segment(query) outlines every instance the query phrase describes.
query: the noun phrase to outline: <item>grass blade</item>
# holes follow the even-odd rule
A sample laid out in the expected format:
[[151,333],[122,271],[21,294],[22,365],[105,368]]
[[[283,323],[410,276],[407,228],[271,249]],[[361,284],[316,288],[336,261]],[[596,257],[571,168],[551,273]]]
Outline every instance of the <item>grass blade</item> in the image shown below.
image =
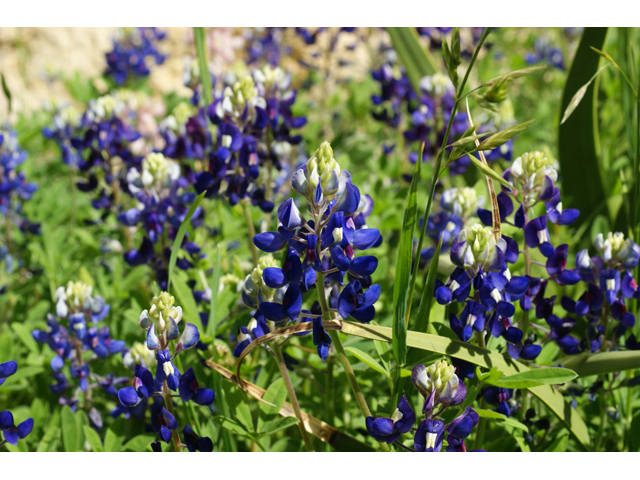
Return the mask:
[[408,303],[410,288],[414,232],[417,219],[417,187],[420,180],[420,171],[422,160],[422,149],[416,164],[406,204],[397,260],[393,296],[394,313],[393,324],[393,341],[392,345],[394,356],[398,365],[404,365],[406,361],[406,336],[408,315],[411,311]]
[[168,270],[167,291],[170,291],[173,270],[174,270],[180,248],[190,221],[196,209],[199,205],[204,197],[206,190],[197,197],[189,209],[179,229],[173,244],[170,259]]

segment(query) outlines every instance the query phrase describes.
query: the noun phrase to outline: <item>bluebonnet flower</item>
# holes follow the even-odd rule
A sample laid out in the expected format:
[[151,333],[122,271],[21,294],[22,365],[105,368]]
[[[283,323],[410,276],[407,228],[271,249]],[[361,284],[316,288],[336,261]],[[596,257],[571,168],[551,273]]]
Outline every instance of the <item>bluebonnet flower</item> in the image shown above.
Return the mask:
[[440,196],[440,200],[437,205],[441,210],[430,214],[426,226],[426,235],[434,242],[435,246],[424,248],[420,253],[422,262],[428,261],[433,257],[438,243],[442,242],[440,254],[449,252],[455,240],[463,228],[477,212],[484,199],[478,198],[475,189],[468,187],[462,188],[452,188],[444,191]]
[[414,425],[415,421],[415,415],[405,396],[403,395],[393,415],[389,418],[379,418],[367,417],[366,422],[367,431],[377,440],[381,442],[383,441],[389,444],[393,443],[403,434],[410,432]]
[[206,437],[200,437],[189,425],[185,425],[183,432],[183,437],[186,445],[189,451],[192,452],[198,451],[203,452],[213,452],[213,444],[210,438]]
[[141,138],[141,134],[133,127],[132,120],[126,116],[126,103],[116,95],[106,95],[90,101],[80,122],[69,142],[77,154],[73,156],[74,162],[70,164],[84,176],[84,180],[76,185],[83,192],[95,192],[92,207],[102,212],[103,219],[112,211],[117,211],[116,199],[121,189],[121,183],[125,183],[125,175],[129,168],[140,165],[142,158],[133,146],[135,142]]
[[23,171],[16,169],[27,159],[27,152],[22,149],[18,142],[17,133],[7,126],[0,126],[0,164],[1,168],[0,177],[0,214],[14,226],[25,232],[36,234],[40,233],[40,225],[32,222],[22,214],[22,201],[30,200],[38,187],[36,183],[28,182]]
[[210,119],[218,128],[216,147],[210,154],[208,169],[196,175],[195,187],[198,192],[207,191],[207,197],[222,193],[232,206],[245,199],[268,214],[274,207],[273,199],[267,197],[279,186],[272,176],[272,170],[282,170],[290,161],[291,146],[301,143],[301,136],[291,134],[291,129],[302,127],[306,122],[305,117],[294,117],[290,108],[296,97],[296,90],[289,90],[290,78],[282,69],[267,67],[262,70],[256,70],[253,75],[247,75],[224,89],[214,100],[207,110]]
[[77,167],[82,157],[78,151],[73,147],[71,141],[80,125],[82,117],[81,112],[72,105],[60,105],[54,107],[53,124],[49,127],[44,127],[42,131],[43,135],[57,144],[61,151],[63,162],[67,165]]
[[[34,425],[34,419],[30,418],[15,426],[13,414],[9,411],[0,411],[0,446],[6,442],[12,445],[17,445],[19,439],[25,439],[31,432]],[[0,386],[5,383],[6,379],[16,373],[18,367],[15,361],[0,363]]]
[[[47,326],[45,330],[32,330],[32,336],[39,343],[46,343],[55,354],[50,363],[55,383],[50,386],[51,390],[61,397],[61,401],[75,405],[79,402],[77,396],[81,393],[85,401],[83,406],[96,426],[102,426],[100,414],[86,399],[86,395],[89,390],[101,386],[110,394],[115,393],[107,388],[115,379],[108,380],[110,373],[105,379],[89,367],[97,359],[102,359],[121,352],[125,349],[125,342],[111,338],[109,327],[98,328],[97,323],[105,319],[111,308],[100,295],[93,295],[92,287],[82,282],[69,282],[65,287],[61,286],[55,291],[56,315],[48,314],[46,320]],[[70,377],[77,380],[78,390],[67,393],[72,387],[63,370],[68,362]],[[60,320],[67,320],[67,326],[62,325]],[[93,352],[91,357],[84,352]]]
[[165,142],[165,146],[162,153],[167,157],[179,160],[188,159],[195,159],[202,160],[205,156],[206,150],[211,141],[207,125],[207,120],[203,109],[197,109],[185,102],[181,102],[173,109],[172,113],[161,122],[159,128],[161,134]]
[[[640,257],[640,247],[630,239],[626,239],[621,232],[613,233],[609,232],[606,238],[599,233],[593,243],[600,255],[590,257],[587,248],[576,253],[576,269],[573,274],[576,284],[579,280],[586,284],[586,290],[575,300],[567,296],[562,297],[560,303],[562,307],[570,316],[560,318],[553,313],[554,296],[549,300],[546,307],[537,312],[537,317],[545,319],[551,329],[550,338],[556,341],[564,353],[571,355],[586,351],[595,352],[605,348],[605,339],[616,340],[635,326],[635,315],[627,310],[627,300],[640,297],[632,272],[638,264]],[[574,328],[578,322],[574,316],[587,318],[588,325],[581,337],[576,336],[577,332]],[[614,328],[609,329],[609,319],[619,322]],[[632,340],[628,345],[634,345]]]
[[[118,397],[122,406],[126,408],[134,408],[140,405],[146,405],[151,398],[155,401],[151,406],[151,417],[153,430],[164,443],[169,443],[174,437],[174,446],[179,450],[178,423],[173,413],[171,391],[177,391],[184,402],[193,401],[200,405],[208,406],[213,403],[215,396],[213,390],[199,386],[192,367],[181,373],[174,363],[176,356],[197,344],[199,340],[199,332],[195,325],[186,322],[181,335],[178,326],[182,319],[182,307],[175,305],[175,298],[163,291],[152,299],[150,308],[143,310],[139,318],[139,324],[146,332],[146,348],[155,352],[156,364],[155,377],[149,369],[139,364],[135,364],[135,374],[132,385],[119,390]],[[155,451],[159,451],[160,446],[154,442],[153,447]],[[165,405],[160,402],[159,397],[164,397]],[[172,354],[169,346],[174,345]],[[189,429],[186,433],[191,433]]]
[[[130,265],[150,264],[155,272],[158,283],[162,289],[166,286],[171,250],[165,246],[174,240],[179,228],[195,198],[195,193],[186,191],[190,183],[181,175],[178,164],[158,153],[150,153],[142,162],[140,169],[131,168],[127,174],[128,188],[138,201],[138,205],[120,213],[117,220],[127,227],[134,227],[141,224],[144,236],[140,247],[125,253],[124,258]],[[176,264],[180,269],[190,269],[203,256],[198,245],[186,238],[180,247],[183,252]],[[198,206],[191,219],[192,226],[196,227],[202,224],[203,210]]]
[[526,63],[533,65],[542,62],[547,63],[560,70],[566,70],[564,56],[560,48],[551,44],[547,38],[539,37],[534,41],[534,48],[533,52],[528,52],[525,56]]
[[[465,440],[479,421],[479,415],[468,406],[462,414],[446,425],[439,417],[444,409],[461,404],[465,399],[467,392],[465,385],[457,376],[454,368],[445,360],[441,360],[428,367],[421,364],[414,367],[412,371],[412,382],[424,399],[423,413],[425,417],[415,430],[414,441],[414,452],[440,452],[446,436],[448,446],[446,452],[466,452]],[[367,417],[366,426],[368,433],[378,441],[390,444],[398,442],[400,436],[412,430],[417,417],[404,395],[391,418],[382,418]]]
[[[321,315],[303,311],[303,294],[312,288],[323,274],[328,308],[335,309],[344,319],[351,317],[362,322],[370,322],[375,314],[374,304],[380,295],[380,286],[371,284],[369,278],[378,266],[377,257],[370,255],[356,257],[356,251],[378,246],[382,240],[378,230],[366,228],[364,220],[371,210],[370,198],[362,205],[359,189],[352,184],[350,173],[341,170],[328,143],[324,142],[309,161],[294,173],[291,181],[293,189],[308,201],[312,218],[307,221],[292,198],[285,201],[278,209],[278,230],[257,234],[252,240],[260,250],[271,253],[286,249],[287,255],[281,268],[277,267],[272,257],[265,257],[254,271],[245,281],[243,291],[243,302],[251,308],[258,308],[266,320],[280,326],[290,322],[312,321]],[[314,321],[314,343],[322,360],[326,359],[330,342],[319,321]],[[254,338],[264,332],[264,327],[258,331],[254,328],[241,330],[237,349],[238,354]],[[345,272],[350,281],[344,286]],[[358,227],[354,221],[354,217],[358,218]]]
[[485,401],[490,405],[496,405],[496,411],[508,417],[515,414],[515,402],[509,402],[513,395],[513,390],[501,387],[489,386],[485,390],[484,395]]
[[158,43],[165,38],[166,34],[155,27],[127,27],[120,30],[113,40],[113,49],[106,54],[107,68],[104,74],[111,77],[120,86],[133,77],[145,77],[149,75],[151,63],[149,59],[153,60],[156,65],[161,65],[167,57],[158,50]]

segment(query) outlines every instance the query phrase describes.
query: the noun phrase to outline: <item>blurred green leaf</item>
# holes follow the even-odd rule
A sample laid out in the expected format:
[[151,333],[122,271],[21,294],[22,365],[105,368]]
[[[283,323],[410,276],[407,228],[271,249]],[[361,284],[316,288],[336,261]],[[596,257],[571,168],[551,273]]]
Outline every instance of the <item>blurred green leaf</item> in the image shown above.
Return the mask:
[[138,452],[151,451],[151,443],[155,442],[156,436],[154,435],[139,435],[126,442],[122,449],[127,451]]
[[93,452],[102,452],[104,451],[101,439],[97,432],[92,428],[88,425],[84,425],[83,428],[86,439],[90,446]]
[[[559,126],[558,147],[560,170],[563,176],[563,192],[571,201],[570,206],[582,212],[574,226],[578,226],[584,222],[589,213],[595,212],[605,205],[606,195],[601,167],[598,155],[597,142],[596,91],[592,83],[587,89],[582,100],[576,107],[571,116]],[[565,85],[560,109],[561,115],[567,110],[576,92],[591,79],[598,70],[600,58],[590,47],[603,48],[607,34],[608,28],[585,27],[581,40],[570,69]]]
[[63,444],[66,452],[77,452],[81,451],[80,438],[80,431],[81,427],[77,421],[75,416],[70,407],[65,405],[62,409],[60,417],[63,441]]
[[387,27],[386,29],[391,38],[392,44],[398,55],[400,61],[405,68],[413,88],[416,92],[420,92],[420,82],[423,77],[436,73],[439,69],[431,54],[424,49],[420,43],[417,33],[414,27]]

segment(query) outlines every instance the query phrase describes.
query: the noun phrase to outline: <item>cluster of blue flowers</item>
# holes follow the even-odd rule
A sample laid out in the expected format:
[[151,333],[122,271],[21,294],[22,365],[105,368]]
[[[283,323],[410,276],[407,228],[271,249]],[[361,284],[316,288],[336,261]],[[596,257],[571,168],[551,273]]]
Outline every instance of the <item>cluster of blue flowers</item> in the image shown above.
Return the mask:
[[[88,367],[91,362],[122,352],[126,342],[112,339],[110,335],[109,327],[98,328],[96,324],[104,319],[110,311],[110,307],[99,295],[92,295],[92,287],[81,282],[69,282],[66,287],[61,286],[56,291],[56,316],[48,314],[46,320],[46,330],[33,330],[32,336],[38,343],[47,344],[55,354],[50,363],[55,383],[49,388],[60,397],[60,403],[68,405],[75,411],[81,398],[85,399],[82,407],[86,409],[95,428],[102,428],[102,419],[100,414],[91,404],[89,390],[99,387],[105,387],[116,378],[111,374],[102,377]],[[72,386],[63,368],[69,364],[69,373],[77,382],[77,386]],[[59,320],[67,320],[67,326],[61,324]],[[92,352],[91,358],[84,352]]]
[[110,77],[119,85],[123,85],[128,79],[138,77],[147,77],[150,73],[150,58],[156,65],[161,65],[167,57],[158,50],[158,44],[166,37],[166,33],[161,31],[155,27],[124,27],[113,39],[113,49],[106,54],[107,69],[104,74]]
[[[6,442],[12,445],[17,445],[19,439],[23,439],[31,433],[34,425],[34,419],[30,418],[15,426],[13,414],[9,410],[0,412],[0,446]],[[16,361],[9,361],[4,363],[0,363],[0,386],[5,383],[6,379],[16,373],[18,367]]]
[[18,142],[17,133],[7,126],[0,129],[0,165],[3,169],[0,173],[0,214],[11,219],[11,225],[19,227],[21,231],[36,234],[40,234],[40,224],[32,222],[22,214],[22,201],[31,199],[38,187],[37,183],[27,182],[24,172],[17,170],[27,157],[27,152],[22,149]]
[[[291,108],[296,98],[296,90],[290,89],[291,79],[281,68],[267,65],[263,70],[257,70],[226,86],[206,110],[211,122],[217,126],[216,146],[209,156],[208,170],[196,174],[195,188],[199,193],[206,190],[208,198],[222,193],[232,206],[244,199],[249,199],[253,205],[266,212],[271,212],[274,207],[272,195],[279,185],[278,179],[287,177],[291,162],[292,145],[298,145],[303,138],[291,131],[305,125],[306,117],[294,117]],[[276,176],[274,171],[285,174]]]
[[399,440],[401,435],[415,430],[413,452],[441,452],[445,440],[447,444],[445,452],[467,452],[465,441],[479,421],[479,415],[471,408],[467,406],[462,414],[446,425],[438,416],[447,408],[459,405],[466,399],[467,390],[464,384],[455,373],[455,368],[445,360],[441,360],[428,367],[421,364],[415,366],[412,371],[412,382],[424,399],[422,412],[425,417],[414,430],[416,416],[405,396],[401,398],[394,413],[390,418],[382,417],[366,417],[367,432],[377,440],[389,444],[395,443],[403,445]]
[[[589,351],[593,353],[602,350],[609,350],[625,333],[629,332],[626,345],[630,349],[637,349],[635,337],[630,331],[635,325],[635,315],[627,310],[627,300],[640,298],[637,283],[632,274],[640,259],[640,247],[630,239],[625,239],[621,232],[607,234],[606,239],[601,233],[596,237],[594,243],[599,254],[590,258],[587,248],[576,254],[576,270],[563,269],[569,252],[566,245],[557,248],[547,262],[547,270],[563,272],[557,275],[571,276],[571,285],[582,281],[586,286],[585,290],[576,300],[564,295],[560,300],[560,304],[567,314],[563,319],[553,314],[553,307],[556,300],[555,296],[542,300],[536,307],[536,318],[544,318],[551,329],[549,338],[556,341],[565,354],[569,355]],[[585,329],[576,328],[580,318],[587,324]]]
[[[285,249],[288,255],[280,269],[271,256],[264,257],[251,275],[244,280],[243,300],[247,306],[258,310],[247,328],[242,327],[234,354],[239,355],[250,341],[269,331],[267,320],[277,326],[282,326],[289,322],[313,322],[313,339],[321,359],[326,360],[331,340],[322,327],[322,314],[332,315],[337,312],[343,319],[351,318],[364,323],[370,322],[376,313],[374,305],[380,294],[380,286],[372,283],[370,278],[379,263],[374,255],[355,256],[356,250],[364,250],[381,245],[382,238],[378,230],[366,228],[365,219],[374,206],[370,197],[362,197],[358,188],[351,183],[351,175],[340,167],[333,157],[333,152],[328,142],[324,142],[308,162],[294,172],[291,182],[293,189],[307,201],[310,218],[305,218],[291,197],[278,208],[278,230],[257,234],[252,241],[261,250],[271,254]],[[308,310],[303,310],[303,295],[315,285],[320,285],[320,310],[317,305]]]
[[[59,144],[65,161],[86,178],[77,184],[78,189],[84,192],[97,192],[91,206],[101,211],[103,220],[112,212],[117,214],[119,202],[117,197],[121,191],[128,169],[140,165],[142,157],[134,152],[131,144],[141,138],[141,134],[133,127],[131,121],[125,115],[125,103],[115,95],[106,95],[90,101],[86,110],[79,120],[75,115],[61,113],[60,122],[54,121],[54,128],[44,132]],[[68,132],[73,132],[70,139]],[[69,149],[70,144],[73,150]]]
[[564,56],[561,50],[549,43],[549,40],[543,37],[538,37],[534,42],[534,52],[528,52],[525,56],[525,60],[528,64],[532,65],[544,62],[549,64],[560,70],[565,70],[565,63]]
[[[550,280],[560,285],[573,285],[581,279],[576,272],[565,269],[567,248],[566,244],[555,248],[549,243],[547,220],[562,225],[568,225],[577,219],[579,211],[562,208],[559,191],[553,184],[557,179],[557,173],[551,162],[540,152],[531,152],[518,157],[504,173],[503,177],[517,188],[510,190],[505,187],[497,196],[501,224],[509,224],[523,231],[525,255],[530,255],[529,249],[538,249],[548,260],[546,266],[549,278],[541,280],[527,271],[525,275],[512,277],[507,264],[515,264],[521,252],[516,240],[505,235],[498,235],[492,230],[493,220],[491,210],[478,209],[478,217],[486,226],[478,224],[465,228],[459,233],[451,248],[450,257],[456,268],[444,284],[437,282],[435,296],[439,304],[446,305],[454,301],[465,304],[463,310],[457,315],[452,313],[449,320],[452,329],[462,341],[470,341],[475,330],[484,344],[484,331],[488,330],[493,337],[502,337],[506,340],[508,353],[515,359],[534,360],[541,351],[541,346],[535,344],[536,336],[532,335],[525,338],[523,330],[514,325],[515,302],[519,301],[520,309],[525,313],[535,305],[536,311],[549,302],[543,298],[546,285]],[[547,214],[536,218],[530,218],[535,205],[540,202],[545,204]],[[513,199],[520,205],[514,210]]]
[[[137,206],[122,212],[118,215],[119,222],[126,227],[140,226],[144,236],[140,247],[126,252],[123,257],[131,266],[149,264],[155,273],[160,288],[166,288],[168,276],[168,268],[173,242],[179,228],[196,196],[194,192],[188,191],[190,184],[186,178],[181,176],[180,166],[160,153],[151,153],[144,158],[139,169],[131,168],[127,174],[128,191],[137,201]],[[185,270],[193,267],[201,259],[200,246],[186,238],[181,245],[184,255],[178,258],[176,265]],[[190,220],[194,228],[202,224],[204,215],[202,208],[198,206]]]
[[[147,367],[136,363],[133,384],[118,391],[118,397],[123,407],[130,409],[145,404],[152,399],[151,419],[154,432],[158,435],[159,441],[152,444],[153,451],[162,451],[160,440],[169,443],[173,440],[176,448],[181,447],[178,431],[178,423],[173,412],[173,392],[178,392],[179,396],[184,402],[193,401],[199,405],[206,406],[212,405],[215,397],[213,390],[199,386],[192,367],[181,373],[174,363],[177,356],[182,352],[195,346],[199,340],[199,331],[195,325],[186,323],[181,335],[178,326],[182,319],[182,308],[175,305],[175,299],[166,292],[162,292],[157,296],[153,297],[150,308],[140,313],[139,324],[146,333],[146,348],[155,352],[156,366],[155,376]],[[213,447],[211,440],[206,437],[199,437],[190,426],[186,425],[183,430],[184,443],[190,451],[212,451]],[[174,341],[173,354],[170,347]]]

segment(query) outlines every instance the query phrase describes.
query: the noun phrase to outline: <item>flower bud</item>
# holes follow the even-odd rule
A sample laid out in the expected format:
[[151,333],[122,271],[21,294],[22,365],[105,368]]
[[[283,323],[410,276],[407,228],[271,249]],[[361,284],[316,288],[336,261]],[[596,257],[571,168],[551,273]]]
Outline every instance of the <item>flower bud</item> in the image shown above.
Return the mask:
[[554,163],[545,156],[542,152],[537,151],[535,152],[528,152],[515,159],[511,168],[511,174],[517,182],[521,184],[525,190],[532,191],[541,188],[546,177],[549,177],[554,183],[557,179],[558,175]]
[[307,177],[309,182],[314,190],[317,186],[320,183],[326,194],[333,194],[339,189],[339,179],[341,170],[339,165],[333,157],[333,151],[329,142],[324,141],[316,151],[314,157],[310,158],[307,164]]

